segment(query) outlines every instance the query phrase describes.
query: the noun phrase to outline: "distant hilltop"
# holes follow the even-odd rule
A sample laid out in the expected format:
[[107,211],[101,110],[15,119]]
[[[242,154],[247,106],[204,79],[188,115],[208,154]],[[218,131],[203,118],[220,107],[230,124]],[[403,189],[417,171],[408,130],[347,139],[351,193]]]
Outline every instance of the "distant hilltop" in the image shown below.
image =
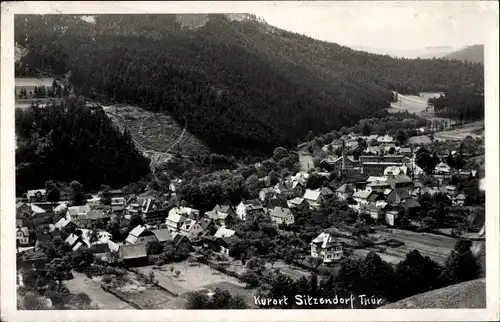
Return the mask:
[[466,61],[479,63],[484,64],[484,45],[480,44],[478,45],[472,45],[451,53],[445,56],[444,58],[462,61]]

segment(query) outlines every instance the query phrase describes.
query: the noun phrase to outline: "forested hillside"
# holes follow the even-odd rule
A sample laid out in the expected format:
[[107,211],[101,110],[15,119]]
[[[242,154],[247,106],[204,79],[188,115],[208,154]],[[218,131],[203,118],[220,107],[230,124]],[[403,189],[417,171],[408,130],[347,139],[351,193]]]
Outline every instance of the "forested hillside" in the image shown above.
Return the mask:
[[462,61],[474,62],[484,64],[484,45],[473,45],[454,52],[449,54],[445,56],[446,59],[450,59]]
[[27,109],[16,109],[15,126],[17,140],[16,159],[16,188],[18,193],[26,192],[27,189],[34,189],[42,187],[48,179],[69,182],[77,180],[83,184],[86,189],[96,189],[104,182],[113,186],[120,186],[138,180],[149,172],[149,161],[145,158],[135,149],[128,132],[121,133],[117,131],[102,109],[86,107],[82,99],[74,97],[69,97],[43,108],[35,106]]
[[483,91],[483,69],[481,65],[440,59],[428,60],[397,59],[355,51],[348,48],[277,29],[250,17],[241,21],[233,21],[222,15],[208,15],[208,19],[195,19],[196,24],[179,23],[177,15],[95,15],[96,24],[90,24],[69,16],[41,16],[27,20],[22,16],[16,17],[16,41],[28,51],[15,71],[19,74],[32,75],[42,70],[61,75],[71,70],[71,80],[77,92],[98,99],[139,104],[155,111],[169,111],[181,122],[186,118],[191,132],[202,138],[215,152],[240,154],[249,151],[255,154],[268,153],[276,146],[289,146],[306,137],[309,130],[317,134],[353,125],[360,119],[384,115],[392,96],[390,88],[405,94],[438,90],[462,95]]

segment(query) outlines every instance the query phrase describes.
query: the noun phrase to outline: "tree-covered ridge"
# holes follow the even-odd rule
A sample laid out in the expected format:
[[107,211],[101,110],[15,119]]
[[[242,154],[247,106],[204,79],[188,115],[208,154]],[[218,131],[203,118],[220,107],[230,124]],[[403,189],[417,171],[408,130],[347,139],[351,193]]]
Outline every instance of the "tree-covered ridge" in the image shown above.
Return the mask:
[[345,126],[353,126],[360,118],[369,118],[387,108],[392,96],[388,88],[404,93],[434,90],[449,92],[483,92],[483,69],[482,65],[435,59],[431,60],[394,59],[387,56],[369,54],[281,30],[253,20],[231,21],[222,15],[209,15],[210,19],[205,25],[195,30],[183,28],[177,23],[175,15],[95,15],[96,24],[90,24],[68,17],[49,16],[16,20],[16,40],[29,51],[23,58],[25,68],[18,69],[18,73],[30,73],[43,68],[50,69],[57,74],[72,71],[71,80],[77,90],[86,95],[149,106],[153,110],[170,112],[181,122],[186,118],[193,133],[204,139],[214,151],[239,153],[243,150],[250,150],[254,153],[269,152],[278,145],[289,146],[306,137],[308,130],[313,129],[315,133],[323,133]]
[[139,179],[149,172],[148,160],[136,150],[127,131],[121,133],[116,130],[109,119],[101,108],[90,108],[86,106],[83,100],[75,97],[70,97],[42,108],[35,105],[28,109],[16,109],[15,126],[17,140],[16,159],[16,187],[19,192],[24,192],[28,189],[41,188],[47,179],[69,182],[76,179],[83,184],[86,189],[98,188],[102,182],[112,185],[123,185]]

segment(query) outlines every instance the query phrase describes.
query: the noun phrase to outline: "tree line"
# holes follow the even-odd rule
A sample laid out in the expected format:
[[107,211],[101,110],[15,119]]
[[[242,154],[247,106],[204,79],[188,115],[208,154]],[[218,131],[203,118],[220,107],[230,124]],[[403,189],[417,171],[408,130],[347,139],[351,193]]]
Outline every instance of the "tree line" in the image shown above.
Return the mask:
[[44,186],[46,181],[50,179],[55,181],[70,182],[77,179],[87,190],[99,188],[102,183],[106,183],[112,186],[121,186],[138,180],[149,173],[149,160],[139,153],[134,146],[130,135],[127,131],[121,132],[114,127],[102,108],[92,108],[87,106],[82,98],[68,97],[57,102],[53,102],[44,107],[40,107],[36,104],[27,109],[15,109],[15,128],[17,141],[16,158],[16,188],[18,193],[24,192],[28,189],[35,189]]

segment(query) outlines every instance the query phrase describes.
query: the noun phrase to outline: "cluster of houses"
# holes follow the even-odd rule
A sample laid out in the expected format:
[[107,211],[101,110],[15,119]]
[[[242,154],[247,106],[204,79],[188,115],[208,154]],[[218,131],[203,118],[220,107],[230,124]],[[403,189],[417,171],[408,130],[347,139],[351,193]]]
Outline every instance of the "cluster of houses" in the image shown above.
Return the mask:
[[[24,200],[16,204],[16,238],[18,247],[41,247],[66,229],[73,232],[63,240],[73,251],[88,249],[105,260],[113,253],[123,260],[130,262],[148,262],[147,245],[152,242],[169,243],[175,247],[194,248],[207,248],[228,256],[231,243],[239,236],[237,232],[228,228],[236,221],[253,221],[257,218],[268,217],[276,226],[295,224],[294,212],[299,209],[318,209],[325,200],[334,195],[340,200],[346,201],[350,208],[360,215],[372,217],[375,222],[396,226],[403,212],[410,218],[417,216],[420,210],[419,197],[426,193],[432,194],[443,193],[457,206],[465,204],[466,195],[452,185],[447,185],[446,179],[452,175],[475,176],[475,171],[454,171],[444,162],[439,163],[435,170],[435,176],[440,178],[437,186],[425,186],[418,178],[422,171],[415,163],[415,152],[411,148],[395,146],[392,137],[374,135],[363,138],[378,145],[372,144],[355,160],[353,156],[345,156],[346,146],[357,141],[359,137],[341,137],[342,156],[336,157],[330,155],[321,161],[320,166],[323,170],[313,169],[315,174],[327,178],[335,171],[349,171],[355,178],[358,173],[360,180],[351,180],[334,190],[324,186],[315,190],[305,188],[311,173],[301,172],[283,179],[279,183],[260,189],[257,199],[241,201],[237,206],[227,205],[217,205],[211,210],[201,214],[199,210],[181,206],[169,209],[157,199],[147,195],[127,196],[120,190],[109,191],[111,204],[104,207],[98,197],[89,198],[85,206],[68,206],[67,202],[52,203],[45,201],[46,191],[42,189],[28,191]],[[311,242],[311,256],[323,258],[324,264],[342,258],[343,248],[330,233],[324,232]],[[115,241],[110,233],[94,227],[106,227],[106,223],[120,215],[127,219],[139,214],[145,224],[134,227],[129,233],[126,227],[120,230],[128,235],[121,244]],[[46,228],[44,233],[36,235],[30,231],[26,222]],[[181,180],[172,180],[169,188],[173,196],[181,183]]]

